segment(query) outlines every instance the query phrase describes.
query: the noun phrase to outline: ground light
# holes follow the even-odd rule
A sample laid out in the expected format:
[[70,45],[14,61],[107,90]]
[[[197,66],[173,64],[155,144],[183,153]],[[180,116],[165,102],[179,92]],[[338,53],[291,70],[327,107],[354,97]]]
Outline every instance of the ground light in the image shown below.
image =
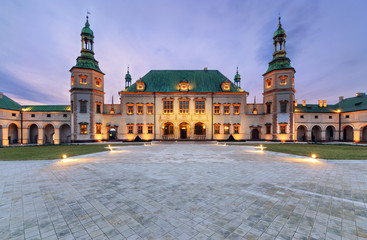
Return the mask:
[[264,148],[262,144],[260,146],[260,151],[264,151]]
[[316,154],[312,154],[311,157],[312,159],[316,159],[317,157],[317,155]]
[[62,159],[67,159],[68,156],[65,154],[63,154],[62,157]]

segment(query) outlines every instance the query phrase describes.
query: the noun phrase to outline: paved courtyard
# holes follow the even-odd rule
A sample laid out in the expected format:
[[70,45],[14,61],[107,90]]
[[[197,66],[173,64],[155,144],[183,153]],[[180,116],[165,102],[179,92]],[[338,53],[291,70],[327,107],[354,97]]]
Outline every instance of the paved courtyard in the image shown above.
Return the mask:
[[207,143],[177,143],[175,144],[158,144],[150,146],[123,146],[112,152],[100,153],[79,158],[73,158],[66,161],[32,161],[0,162],[0,239],[309,239],[367,239],[367,164],[313,161],[309,159],[260,151],[250,146],[223,146]]

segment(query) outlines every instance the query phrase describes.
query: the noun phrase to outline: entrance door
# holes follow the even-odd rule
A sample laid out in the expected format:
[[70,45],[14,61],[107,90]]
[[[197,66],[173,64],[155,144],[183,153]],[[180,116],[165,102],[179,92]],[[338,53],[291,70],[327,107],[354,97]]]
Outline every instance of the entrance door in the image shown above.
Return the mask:
[[111,140],[115,140],[116,138],[116,129],[112,128],[109,130],[109,139]]
[[253,129],[251,133],[251,139],[254,140],[259,140],[259,133],[258,129]]
[[182,139],[186,139],[187,137],[187,129],[185,128],[186,129],[181,128],[180,131],[180,138]]

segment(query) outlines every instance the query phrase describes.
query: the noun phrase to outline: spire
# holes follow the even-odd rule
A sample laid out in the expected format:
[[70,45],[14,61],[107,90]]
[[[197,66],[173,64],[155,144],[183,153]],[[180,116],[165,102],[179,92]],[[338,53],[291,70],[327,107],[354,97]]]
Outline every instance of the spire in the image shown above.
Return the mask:
[[240,75],[238,72],[238,68],[237,66],[236,76],[235,74],[234,81],[237,87],[240,87],[241,76]]
[[285,69],[294,69],[290,64],[290,60],[286,55],[286,38],[287,36],[284,29],[282,27],[280,14],[279,14],[277,30],[274,32],[273,39],[274,50],[273,55],[273,59],[269,64],[268,70],[267,70],[265,74],[274,70]]
[[90,27],[89,20],[88,11],[86,18],[85,26],[83,27],[80,36],[81,34],[81,55],[77,58],[77,62],[75,66],[72,68],[89,69],[93,70],[102,74],[104,74],[100,69],[98,63],[98,62],[94,57],[94,36],[93,32]]
[[132,80],[131,76],[129,72],[129,64],[127,67],[127,74],[125,76],[125,88],[127,88],[131,86],[131,80]]
[[112,97],[112,106],[114,103],[113,94]]

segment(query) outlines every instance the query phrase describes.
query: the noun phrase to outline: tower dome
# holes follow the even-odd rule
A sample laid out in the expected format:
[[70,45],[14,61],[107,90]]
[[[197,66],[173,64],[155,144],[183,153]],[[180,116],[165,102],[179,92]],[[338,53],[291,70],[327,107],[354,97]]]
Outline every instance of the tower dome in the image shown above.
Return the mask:
[[87,16],[87,20],[85,24],[85,25],[82,30],[81,35],[91,35],[89,36],[94,37],[93,31],[90,29],[90,25],[88,21],[88,17]]

